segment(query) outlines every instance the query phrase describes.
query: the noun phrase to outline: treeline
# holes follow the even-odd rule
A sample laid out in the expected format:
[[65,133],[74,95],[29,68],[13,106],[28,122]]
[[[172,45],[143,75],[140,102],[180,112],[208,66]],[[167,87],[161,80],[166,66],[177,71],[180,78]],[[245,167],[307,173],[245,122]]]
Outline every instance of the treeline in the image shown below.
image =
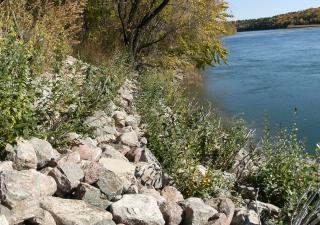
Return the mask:
[[320,24],[320,8],[312,8],[303,11],[293,12],[272,17],[256,19],[244,20],[240,20],[236,22],[236,27],[239,32],[244,31],[264,30],[275,29],[281,29],[286,28],[291,26],[310,25],[316,25]]

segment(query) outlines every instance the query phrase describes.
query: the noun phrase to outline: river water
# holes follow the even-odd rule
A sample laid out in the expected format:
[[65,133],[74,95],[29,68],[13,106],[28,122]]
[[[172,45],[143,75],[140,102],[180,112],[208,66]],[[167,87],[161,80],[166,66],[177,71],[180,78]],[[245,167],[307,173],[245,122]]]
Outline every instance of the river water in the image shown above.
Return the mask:
[[237,115],[241,114],[246,121],[249,127],[257,128],[258,132],[262,129],[266,115],[272,127],[279,126],[291,126],[293,118],[294,109],[298,108],[298,117],[299,135],[306,143],[309,152],[315,149],[316,143],[320,142],[320,28],[309,28],[307,29],[275,30],[268,31],[244,32],[224,38],[225,45],[229,50],[228,64],[209,68],[204,71],[206,80],[205,85],[206,92],[221,108],[226,113],[230,115]]

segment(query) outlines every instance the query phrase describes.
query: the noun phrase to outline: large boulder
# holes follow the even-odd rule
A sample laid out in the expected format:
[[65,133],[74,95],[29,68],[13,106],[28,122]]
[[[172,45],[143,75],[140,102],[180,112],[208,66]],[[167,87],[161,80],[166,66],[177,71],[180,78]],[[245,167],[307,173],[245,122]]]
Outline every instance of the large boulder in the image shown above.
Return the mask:
[[8,160],[13,161],[14,163],[14,168],[18,170],[33,169],[37,169],[38,160],[37,157],[35,150],[32,144],[29,142],[25,140],[19,139],[21,140],[18,140],[16,145],[13,146],[7,145],[6,150],[8,153]]
[[29,142],[31,143],[33,147],[37,157],[38,163],[38,167],[41,168],[42,168],[48,164],[55,161],[59,156],[59,155],[52,147],[50,143],[44,140],[42,140],[38,138],[32,138]]
[[100,225],[104,221],[108,221],[112,220],[112,215],[108,212],[102,209],[93,206],[85,202],[80,200],[76,200],[64,199],[53,197],[46,197],[40,203],[41,207],[51,213],[55,220],[58,225],[81,225],[96,224],[100,223]]
[[219,213],[215,209],[207,205],[199,198],[189,198],[181,202],[180,203],[180,204],[184,210],[185,217],[183,223],[183,225],[201,225],[207,223],[211,217],[212,218],[215,214]]
[[140,183],[145,186],[153,187],[157,189],[163,188],[162,187],[162,169],[155,164],[151,164],[142,162],[140,162],[135,165],[137,165],[135,173],[135,176]]
[[160,208],[164,218],[166,225],[178,225],[182,222],[183,216],[183,211],[181,207],[176,203],[172,202],[168,202],[170,203],[165,203],[165,204],[160,207],[162,208]]
[[122,199],[116,202],[111,205],[111,211],[114,217],[114,221],[117,223],[121,223],[129,225],[164,225],[165,222],[156,201],[153,197],[140,194],[134,194],[130,195],[124,195]]
[[253,210],[251,210],[244,208],[239,208],[235,210],[235,213],[231,223],[231,225],[259,225],[262,223],[260,223],[258,214]]
[[183,196],[175,187],[171,186],[167,186],[162,189],[161,194],[165,199],[168,202],[172,202],[176,203],[184,200]]
[[231,222],[234,214],[235,209],[235,205],[234,204],[230,199],[226,198],[213,198],[206,201],[206,204],[216,209],[220,214],[217,218],[212,220],[210,223],[210,224],[215,225],[220,225],[218,224],[225,225],[230,225]]
[[48,175],[53,177],[55,180],[57,184],[58,188],[58,194],[63,196],[64,195],[70,193],[79,185],[80,181],[84,178],[84,174],[79,164],[78,164],[71,162],[67,162],[59,164],[59,166],[51,170]]
[[0,195],[1,203],[5,205],[10,208],[12,208],[17,205],[20,201],[27,200],[36,200],[44,196],[48,196],[52,195],[56,192],[57,188],[56,182],[53,178],[46,175],[40,173],[34,170],[25,170],[21,171],[4,171],[0,173]]

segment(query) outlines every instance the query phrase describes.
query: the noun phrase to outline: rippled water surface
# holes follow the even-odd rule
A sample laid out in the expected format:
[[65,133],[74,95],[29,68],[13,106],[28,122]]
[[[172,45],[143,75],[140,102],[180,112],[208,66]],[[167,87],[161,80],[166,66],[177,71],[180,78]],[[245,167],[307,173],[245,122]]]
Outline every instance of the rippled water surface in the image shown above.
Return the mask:
[[270,123],[274,125],[278,124],[282,124],[286,126],[290,125],[292,121],[294,108],[298,109],[299,118],[298,122],[299,126],[300,137],[306,139],[308,148],[311,152],[315,147],[316,143],[320,142],[320,28],[314,28],[310,29],[302,29],[244,32],[224,39],[225,45],[229,50],[228,65],[221,65],[213,68],[209,68],[205,71],[206,77],[206,93],[220,103],[222,109],[229,114],[236,115],[240,113],[244,113],[244,117],[250,126],[260,129],[263,127],[263,121],[266,114],[268,115]]

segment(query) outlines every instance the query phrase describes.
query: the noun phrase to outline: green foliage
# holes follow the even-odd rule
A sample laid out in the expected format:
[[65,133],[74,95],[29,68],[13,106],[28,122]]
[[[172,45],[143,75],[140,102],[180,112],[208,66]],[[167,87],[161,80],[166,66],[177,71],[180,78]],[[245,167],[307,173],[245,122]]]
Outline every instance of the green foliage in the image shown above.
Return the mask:
[[33,103],[35,99],[35,89],[32,83],[32,80],[35,76],[33,69],[34,61],[37,53],[33,46],[26,45],[21,41],[17,40],[13,35],[9,35],[0,40],[0,112],[1,110],[0,119],[0,148],[4,147],[7,142],[11,143],[19,136],[30,136],[35,132],[37,128],[33,110]]
[[123,81],[125,74],[129,75],[128,71],[130,68],[126,62],[127,57],[119,54],[114,56],[107,67],[96,67],[77,61],[72,66],[62,65],[57,65],[57,69],[52,76],[42,78],[41,83],[41,91],[44,95],[38,103],[37,112],[42,129],[52,140],[54,144],[61,144],[66,134],[70,132],[86,133],[90,132],[84,124],[85,119],[93,114],[93,112],[100,109],[105,110],[105,108],[115,96]]
[[264,141],[262,147],[262,162],[252,180],[251,183],[260,189],[260,197],[263,201],[271,203],[283,208],[286,216],[289,216],[295,208],[301,195],[307,190],[309,186],[316,187],[319,185],[318,174],[318,163],[316,159],[316,155],[310,155],[306,153],[304,145],[298,140],[296,123],[295,122],[290,132],[285,129],[280,129],[279,133],[273,137],[271,137],[268,125],[265,130]]
[[[166,171],[174,177],[180,189],[187,196],[207,196],[213,194],[219,189],[229,189],[230,185],[217,170],[224,171],[230,169],[234,161],[234,157],[247,140],[247,130],[242,123],[235,123],[231,129],[221,126],[220,117],[215,113],[210,105],[203,105],[197,100],[192,98],[187,94],[187,90],[173,82],[173,74],[169,71],[162,72],[152,71],[147,71],[140,79],[140,90],[138,100],[138,107],[144,121],[148,126],[148,142],[150,147],[162,164]],[[198,176],[198,166],[204,163],[208,166],[209,171],[205,177]]]
[[243,20],[237,21],[237,27],[238,31],[244,31],[261,30],[272,29],[287,28],[288,26],[297,25],[316,25],[320,24],[320,15],[319,17],[320,8],[312,8],[306,10],[284,14],[272,17],[256,19],[247,20]]

